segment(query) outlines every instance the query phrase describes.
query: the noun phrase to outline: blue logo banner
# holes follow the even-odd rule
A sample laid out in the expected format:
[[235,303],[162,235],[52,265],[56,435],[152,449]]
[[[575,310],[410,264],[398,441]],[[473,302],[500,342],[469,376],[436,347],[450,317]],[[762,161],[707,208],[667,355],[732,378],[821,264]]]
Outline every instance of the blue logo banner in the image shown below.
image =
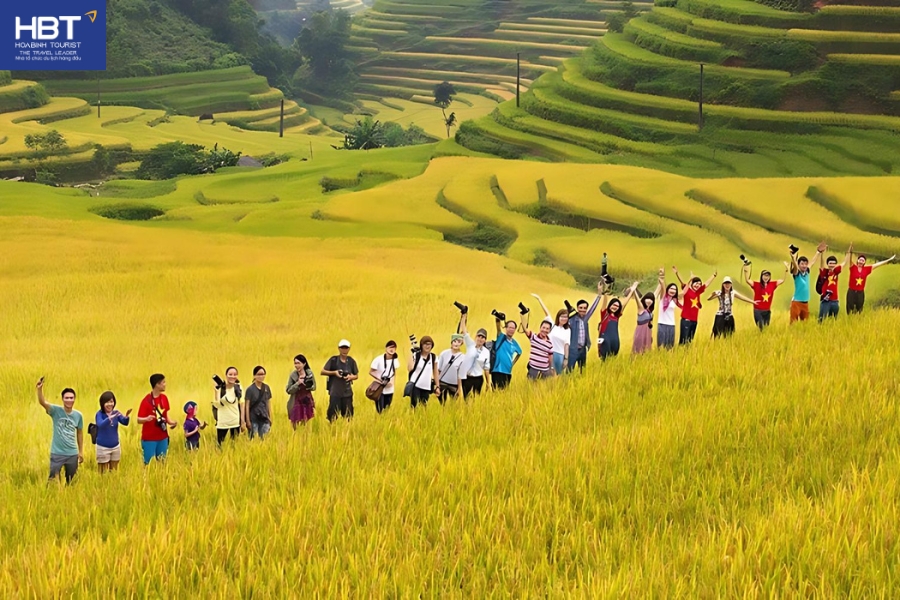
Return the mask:
[[0,9],[0,70],[106,70],[106,0],[31,0],[27,2],[4,2]]

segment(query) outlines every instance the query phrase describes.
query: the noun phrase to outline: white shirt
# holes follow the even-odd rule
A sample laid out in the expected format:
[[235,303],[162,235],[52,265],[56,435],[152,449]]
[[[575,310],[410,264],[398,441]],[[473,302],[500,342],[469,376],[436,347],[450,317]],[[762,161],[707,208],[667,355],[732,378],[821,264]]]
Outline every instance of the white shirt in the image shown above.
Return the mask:
[[476,343],[467,333],[465,337],[466,354],[463,366],[463,371],[467,377],[480,377],[484,376],[485,371],[489,370],[490,364],[490,351],[485,347],[477,348]]
[[465,363],[465,354],[461,352],[453,354],[451,350],[447,349],[440,354],[438,361],[438,366],[440,382],[450,385],[459,385],[459,381],[466,378],[466,372],[463,368]]
[[658,321],[659,325],[666,325],[675,326],[675,319],[676,299],[672,298],[668,305],[668,309],[663,309],[664,303],[664,299],[660,300],[659,305],[660,309]]
[[552,343],[554,354],[558,354],[565,355],[566,353],[565,346],[570,344],[571,338],[571,330],[569,329],[558,326],[554,326],[551,331],[549,337]]
[[423,390],[430,391],[434,389],[433,374],[434,363],[436,356],[431,352],[426,360],[421,357],[414,361],[414,369],[410,375],[410,381],[415,382],[415,388]]
[[371,370],[375,370],[381,378],[386,377],[390,377],[389,383],[384,387],[383,392],[385,394],[392,394],[394,391],[395,377],[398,367],[398,361],[396,354],[394,359],[387,361],[387,365],[385,365],[385,355],[383,354],[375,358],[372,362],[370,368]]

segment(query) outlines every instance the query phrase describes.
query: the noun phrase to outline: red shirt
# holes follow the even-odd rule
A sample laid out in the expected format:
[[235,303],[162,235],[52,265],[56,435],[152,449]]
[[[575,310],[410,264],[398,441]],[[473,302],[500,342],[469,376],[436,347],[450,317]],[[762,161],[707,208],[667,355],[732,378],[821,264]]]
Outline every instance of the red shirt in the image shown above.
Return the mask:
[[[145,441],[161,441],[168,438],[168,431],[163,429],[158,425],[156,420],[158,416],[154,406],[154,401],[152,394],[148,394],[141,402],[139,409],[138,416],[140,418],[153,415],[156,417],[154,420],[143,423],[141,440]],[[155,401],[155,405],[159,410],[163,417],[168,418],[169,404],[167,397],[162,393]]]
[[699,311],[702,306],[700,295],[707,289],[705,285],[701,284],[699,288],[695,291],[691,288],[687,286],[681,287],[684,291],[682,301],[682,308],[681,317],[682,319],[695,322],[698,321]]
[[766,311],[771,310],[771,306],[773,299],[774,293],[778,285],[775,281],[771,281],[764,285],[762,282],[754,281],[753,284],[754,296],[754,300],[759,302],[755,307],[760,310]]
[[838,275],[842,272],[842,268],[839,264],[829,273],[829,269],[820,269],[820,277],[826,276],[827,278],[822,290],[822,294],[823,296],[829,292],[831,293],[831,300],[838,300]]
[[850,274],[849,289],[856,291],[864,291],[866,286],[867,278],[871,273],[874,267],[868,265],[861,268],[856,265],[850,266]]

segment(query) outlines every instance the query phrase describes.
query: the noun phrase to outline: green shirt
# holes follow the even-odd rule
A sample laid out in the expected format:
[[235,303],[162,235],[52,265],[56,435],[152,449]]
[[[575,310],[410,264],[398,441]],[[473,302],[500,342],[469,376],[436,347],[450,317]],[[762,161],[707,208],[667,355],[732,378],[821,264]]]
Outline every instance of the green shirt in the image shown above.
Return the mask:
[[78,411],[73,409],[71,413],[66,413],[63,407],[56,405],[51,405],[48,412],[53,421],[53,436],[51,446],[51,454],[67,456],[78,455],[78,448],[76,435],[76,431],[83,429],[83,419],[82,414]]

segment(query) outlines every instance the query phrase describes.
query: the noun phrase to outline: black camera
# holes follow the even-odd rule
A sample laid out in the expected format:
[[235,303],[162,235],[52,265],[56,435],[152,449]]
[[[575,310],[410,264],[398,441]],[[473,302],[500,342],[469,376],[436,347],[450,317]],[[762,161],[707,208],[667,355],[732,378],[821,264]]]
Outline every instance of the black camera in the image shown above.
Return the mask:
[[792,255],[796,255],[799,251],[799,247],[793,244],[792,243],[789,247],[790,252]]
[[615,278],[608,273],[608,258],[606,253],[604,251],[601,263],[601,278],[606,285],[611,285],[615,282]]
[[827,302],[831,301],[832,292],[829,290],[823,294],[821,299],[823,302]]
[[343,379],[344,378],[347,376],[346,372],[340,369],[337,372],[339,377]]
[[564,300],[564,305],[566,309],[569,316],[570,316],[576,313],[576,309],[572,306],[568,300]]
[[741,253],[740,258],[743,262],[744,265],[747,266],[751,265],[751,261],[747,259],[745,255]]
[[491,311],[491,315],[495,317],[495,319],[499,320],[500,321],[504,321],[506,320],[506,316],[505,314],[495,309]]
[[212,379],[216,385],[217,389],[225,389],[226,385],[225,381],[219,376],[215,373],[212,377]]
[[468,310],[468,306],[461,303],[457,301],[456,301],[452,304],[459,310],[461,314],[467,314]]
[[156,420],[156,424],[161,430],[166,431],[168,426],[167,421],[163,418],[159,418]]
[[419,350],[419,344],[417,339],[415,335],[410,335],[409,338],[411,346],[411,350],[414,352],[418,352]]
[[524,305],[525,304],[521,302],[517,304],[520,311],[520,314],[523,316],[529,313],[530,309]]

